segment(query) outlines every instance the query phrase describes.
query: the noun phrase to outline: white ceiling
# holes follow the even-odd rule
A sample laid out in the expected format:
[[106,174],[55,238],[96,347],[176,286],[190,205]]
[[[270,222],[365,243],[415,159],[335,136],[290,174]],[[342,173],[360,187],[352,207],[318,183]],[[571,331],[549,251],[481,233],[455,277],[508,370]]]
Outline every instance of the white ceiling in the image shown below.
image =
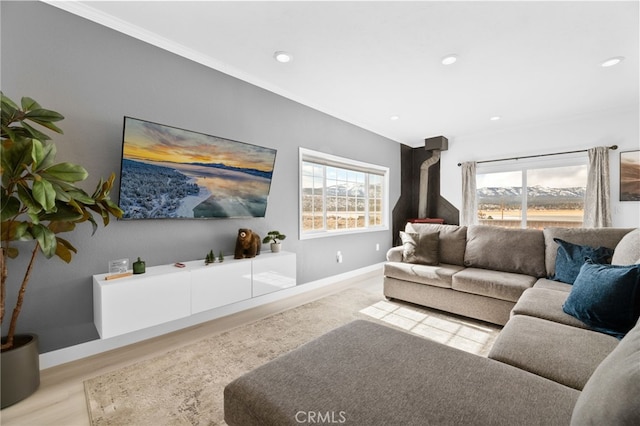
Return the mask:
[[[48,2],[53,5],[138,38],[407,145],[420,146],[426,137],[443,135],[451,139],[474,133],[560,120],[617,109],[637,107],[639,100],[639,1],[568,1],[564,2],[476,1],[374,1],[232,2],[206,1]],[[273,60],[274,51],[289,51],[295,59],[286,65]],[[613,56],[627,57],[620,65],[603,69],[599,63]],[[458,63],[443,67],[441,58],[449,54],[459,55]],[[503,118],[497,122],[488,119],[497,114]]]

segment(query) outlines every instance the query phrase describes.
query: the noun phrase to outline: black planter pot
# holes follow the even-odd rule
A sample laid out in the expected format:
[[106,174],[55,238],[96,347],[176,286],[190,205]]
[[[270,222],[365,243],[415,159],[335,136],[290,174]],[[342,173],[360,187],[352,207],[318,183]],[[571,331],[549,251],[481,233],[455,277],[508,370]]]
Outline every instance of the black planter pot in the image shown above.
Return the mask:
[[[1,395],[1,408],[5,408],[26,398],[36,391],[39,386],[40,382],[38,339],[37,335],[28,334],[26,335],[16,335],[14,338],[15,345],[13,349],[1,352]],[[6,338],[2,338],[3,343]]]

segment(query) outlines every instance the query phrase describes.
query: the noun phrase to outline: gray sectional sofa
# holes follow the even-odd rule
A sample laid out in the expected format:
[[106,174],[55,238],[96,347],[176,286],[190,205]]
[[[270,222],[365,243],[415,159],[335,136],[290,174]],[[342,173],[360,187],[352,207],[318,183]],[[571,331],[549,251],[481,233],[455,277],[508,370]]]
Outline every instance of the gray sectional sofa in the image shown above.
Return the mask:
[[[391,296],[490,321],[505,324],[486,359],[386,326],[359,320],[334,330],[238,378],[224,388],[225,420],[230,425],[289,425],[304,424],[397,425],[640,425],[640,264],[640,230],[558,228],[542,231],[509,230],[481,227],[464,229],[466,242],[462,260],[455,246],[460,244],[460,227],[441,227],[437,230],[439,242],[448,241],[438,245],[438,265],[400,265],[392,248],[385,271],[385,293]],[[599,296],[588,300],[611,301],[606,292],[615,287],[609,283],[610,272],[625,273],[623,289],[633,291],[606,309],[628,323],[630,317],[618,315],[626,312],[635,319],[621,334],[615,330],[595,331],[591,317],[588,324],[564,311],[586,287]],[[545,278],[555,276],[556,255],[565,256],[554,237],[578,246],[613,246],[612,267],[583,262],[573,285]],[[428,253],[411,253],[411,244],[405,243],[407,260],[433,262],[433,238],[425,244]],[[522,240],[529,243],[521,247],[528,255],[502,249],[505,244],[518,247]],[[420,231],[432,234],[435,228],[419,226]],[[559,261],[563,273],[567,272],[565,260]],[[500,313],[485,312],[496,308]]]
[[568,289],[566,285],[546,278],[554,276],[557,247],[554,237],[576,244],[614,248],[622,238],[633,229],[629,228],[548,228],[542,230],[501,228],[483,225],[467,226],[407,223],[404,233],[414,235],[437,235],[439,246],[439,256],[428,260],[436,260],[428,264],[403,262],[403,251],[407,244],[392,248],[387,254],[388,261],[384,266],[384,292],[385,296],[501,325],[506,323],[514,306],[526,289],[534,288]]

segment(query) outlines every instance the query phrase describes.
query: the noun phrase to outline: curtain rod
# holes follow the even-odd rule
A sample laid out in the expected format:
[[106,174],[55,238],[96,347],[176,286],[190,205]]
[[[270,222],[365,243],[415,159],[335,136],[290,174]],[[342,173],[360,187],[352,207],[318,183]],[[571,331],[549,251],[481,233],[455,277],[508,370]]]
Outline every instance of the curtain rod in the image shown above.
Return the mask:
[[[494,162],[523,159],[541,157],[557,155],[570,154],[574,153],[587,152],[589,149],[582,149],[584,150],[579,150],[562,152],[545,154],[532,155],[519,157],[515,157],[499,159],[491,160],[477,161],[476,164]],[[619,146],[615,145],[607,147],[611,150],[617,150]],[[462,163],[458,163],[458,167],[462,165]]]

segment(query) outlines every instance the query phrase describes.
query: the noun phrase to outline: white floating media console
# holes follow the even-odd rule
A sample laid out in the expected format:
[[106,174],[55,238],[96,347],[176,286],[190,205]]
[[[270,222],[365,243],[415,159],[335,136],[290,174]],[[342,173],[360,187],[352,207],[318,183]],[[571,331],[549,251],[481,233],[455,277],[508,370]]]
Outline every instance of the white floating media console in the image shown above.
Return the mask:
[[288,252],[273,253],[265,252],[252,259],[235,259],[231,256],[225,258],[224,262],[205,265],[203,260],[183,262],[186,266],[182,269],[169,264],[145,268],[147,273],[111,280],[104,279],[108,274],[93,275],[94,322],[101,338],[108,338],[168,322],[233,303],[259,296],[296,285],[296,254]]

